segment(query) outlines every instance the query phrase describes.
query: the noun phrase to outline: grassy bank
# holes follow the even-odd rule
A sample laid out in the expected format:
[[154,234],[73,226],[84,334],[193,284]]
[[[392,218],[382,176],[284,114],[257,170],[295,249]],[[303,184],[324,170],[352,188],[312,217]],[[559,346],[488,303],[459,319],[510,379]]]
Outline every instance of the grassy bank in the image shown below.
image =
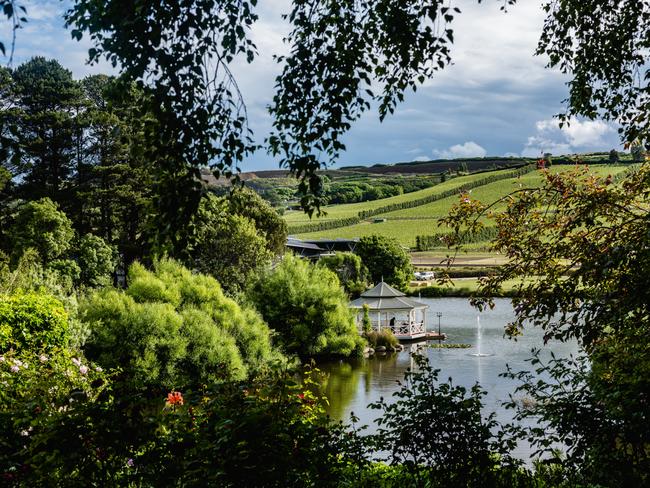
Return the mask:
[[[453,282],[442,286],[437,284],[421,286],[410,286],[408,295],[416,297],[420,296],[424,298],[451,297],[469,297],[475,295],[479,288],[479,278],[463,278],[452,280]],[[510,280],[505,282],[500,292],[494,296],[494,298],[505,297],[512,297],[516,296],[518,287],[522,282],[519,280]]]

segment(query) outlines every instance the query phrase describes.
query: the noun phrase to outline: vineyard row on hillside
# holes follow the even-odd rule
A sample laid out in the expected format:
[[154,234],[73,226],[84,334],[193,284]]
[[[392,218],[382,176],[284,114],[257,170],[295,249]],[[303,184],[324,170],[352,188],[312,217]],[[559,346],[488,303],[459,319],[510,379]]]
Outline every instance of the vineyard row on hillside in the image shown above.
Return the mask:
[[[445,236],[450,234],[444,233],[440,233],[432,235],[420,235],[416,236],[416,251],[428,251],[441,248],[445,246]],[[463,235],[461,240],[461,244],[467,244],[484,242],[493,240],[497,235],[497,229],[494,225],[490,227],[484,227],[474,232]]]
[[295,225],[291,225],[288,230],[290,234],[301,234],[327,230],[354,225],[368,218],[393,211],[416,207],[437,201],[496,181],[519,177],[532,171],[536,168],[535,165],[527,165],[516,169],[498,174],[494,174],[466,184],[456,188],[437,193],[421,198],[398,203],[387,205],[370,210],[365,210],[358,212],[357,216],[326,221]]

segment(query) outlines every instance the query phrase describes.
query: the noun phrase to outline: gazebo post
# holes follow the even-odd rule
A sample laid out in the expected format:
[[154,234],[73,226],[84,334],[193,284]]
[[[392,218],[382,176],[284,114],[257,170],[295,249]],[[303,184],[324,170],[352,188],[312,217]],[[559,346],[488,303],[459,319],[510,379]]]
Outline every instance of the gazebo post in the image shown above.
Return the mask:
[[382,312],[378,311],[378,317],[377,328],[377,332],[380,332],[381,330],[381,313]]

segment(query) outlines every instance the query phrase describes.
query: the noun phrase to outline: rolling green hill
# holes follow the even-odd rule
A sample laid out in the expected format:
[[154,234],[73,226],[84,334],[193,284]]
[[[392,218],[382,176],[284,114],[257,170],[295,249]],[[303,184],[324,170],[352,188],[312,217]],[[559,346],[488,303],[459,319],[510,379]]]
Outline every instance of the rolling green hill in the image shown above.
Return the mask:
[[[331,238],[355,238],[374,234],[378,234],[396,238],[401,244],[410,248],[416,248],[416,237],[439,235],[446,232],[438,226],[438,219],[446,215],[450,209],[458,200],[461,188],[481,184],[471,189],[471,197],[486,203],[491,203],[519,188],[533,188],[539,186],[542,181],[541,173],[537,170],[518,176],[480,184],[485,175],[506,176],[507,170],[460,177],[425,190],[386,199],[348,205],[339,205],[326,208],[329,214],[323,219],[312,219],[315,222],[355,217],[359,212],[370,211],[374,215],[337,228],[297,233],[298,238],[308,239]],[[452,195],[416,206],[381,212],[382,208],[394,204],[402,204],[420,199],[424,196],[433,197],[449,190],[455,191]],[[615,175],[626,170],[629,165],[600,165],[591,167],[591,171],[600,176]],[[299,228],[296,224],[309,223],[308,216],[293,212],[286,216],[290,228]],[[484,248],[490,232],[486,231],[486,236],[477,236],[477,242],[469,244],[469,248]],[[551,167],[551,171],[568,171],[570,166]]]
[[[373,210],[387,205],[398,204],[441,193],[447,190],[453,190],[458,189],[469,183],[477,181],[486,177],[485,172],[472,175],[457,177],[429,188],[384,199],[358,203],[337,205],[326,207],[323,209],[327,214],[321,217],[315,217],[311,219],[303,211],[290,211],[285,213],[284,217],[288,225],[297,224],[307,224],[316,221],[324,221],[355,217],[361,211]],[[500,171],[491,172],[488,174],[502,174],[510,170],[502,170]]]

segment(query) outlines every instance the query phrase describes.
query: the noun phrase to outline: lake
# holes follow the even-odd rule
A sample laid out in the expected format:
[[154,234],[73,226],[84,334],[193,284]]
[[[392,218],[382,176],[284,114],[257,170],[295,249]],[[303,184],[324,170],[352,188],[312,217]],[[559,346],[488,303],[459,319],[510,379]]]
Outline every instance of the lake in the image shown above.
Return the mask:
[[[515,317],[510,299],[495,299],[495,309],[479,313],[466,298],[451,298],[423,299],[418,300],[429,305],[427,316],[428,330],[437,330],[438,324],[437,312],[441,312],[441,331],[447,334],[446,342],[472,344],[470,349],[440,349],[424,348],[419,351],[427,356],[434,368],[441,370],[439,378],[444,381],[450,376],[455,384],[470,387],[477,382],[488,392],[484,399],[485,413],[494,411],[500,421],[512,421],[512,412],[502,407],[516,387],[516,382],[500,377],[508,365],[514,370],[531,369],[526,359],[531,358],[531,348],[543,348],[542,357],[548,357],[551,350],[557,356],[564,357],[577,352],[576,342],[563,343],[553,342],[544,346],[541,329],[529,328],[516,340],[504,338],[504,326]],[[399,353],[366,359],[333,361],[320,363],[318,367],[328,375],[323,391],[329,402],[329,413],[334,420],[348,420],[351,412],[360,418],[360,423],[369,425],[372,431],[373,420],[379,415],[379,411],[368,409],[367,405],[382,398],[389,398],[398,388],[397,381],[402,379],[405,371],[412,365],[411,352],[417,345],[406,345],[406,349]],[[488,355],[480,357],[474,356],[477,352],[477,315],[481,318],[481,352]],[[530,447],[521,445],[515,454],[523,458],[530,457]]]

